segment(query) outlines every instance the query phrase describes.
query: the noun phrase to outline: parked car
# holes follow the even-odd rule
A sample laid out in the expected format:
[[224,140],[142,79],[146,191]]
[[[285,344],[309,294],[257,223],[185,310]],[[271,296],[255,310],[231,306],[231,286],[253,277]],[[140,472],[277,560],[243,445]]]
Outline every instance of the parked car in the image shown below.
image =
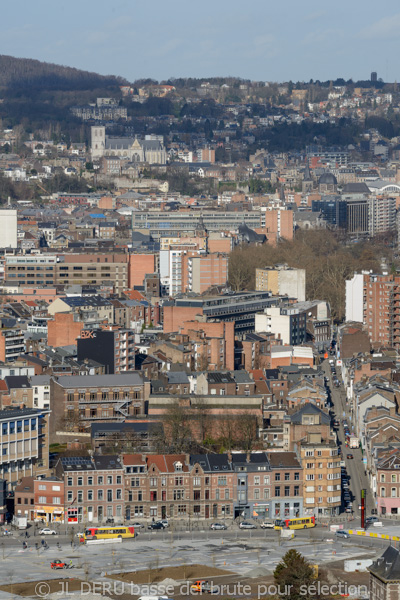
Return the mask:
[[368,525],[369,524],[380,521],[378,520],[380,519],[376,516],[370,516],[365,519],[365,521]]
[[114,524],[114,518],[112,517],[108,517],[106,520],[106,524]]
[[55,559],[55,560],[51,562],[51,569],[65,569],[69,568],[69,565],[65,562],[58,559]]
[[55,530],[48,528],[44,528],[40,530],[39,531],[39,535],[57,535],[57,533]]
[[148,527],[149,530],[158,530],[165,529],[165,528],[162,522],[152,522]]
[[350,538],[350,535],[347,531],[343,530],[337,530],[335,534],[337,537],[341,538],[346,539]]
[[84,534],[84,532],[78,532],[74,535],[78,538],[83,538]]
[[211,523],[210,529],[215,530],[226,530],[227,528],[227,526],[221,523],[213,523],[212,525]]
[[353,457],[354,459],[353,454],[347,454],[347,459],[353,459]]
[[266,521],[262,523],[261,523],[260,527],[264,529],[274,529],[274,523],[270,521]]
[[138,522],[134,522],[133,524],[132,522],[132,526],[136,529],[140,529],[145,527],[144,524]]
[[256,525],[250,522],[244,521],[243,521],[239,524],[239,528],[242,529],[256,529],[257,527]]
[[352,506],[346,506],[345,511],[347,513],[352,513],[353,511]]
[[169,527],[169,523],[168,520],[164,519],[162,519],[156,522],[160,523],[165,527],[163,528],[167,528]]

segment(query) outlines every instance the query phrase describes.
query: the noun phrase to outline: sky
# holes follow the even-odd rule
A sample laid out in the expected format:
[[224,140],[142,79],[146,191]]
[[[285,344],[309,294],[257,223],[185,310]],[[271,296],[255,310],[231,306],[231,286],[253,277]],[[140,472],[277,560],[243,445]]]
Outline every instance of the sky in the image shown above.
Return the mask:
[[400,48],[400,2],[393,0],[383,0],[379,3],[371,0],[336,0],[332,2],[316,0],[175,0],[15,0],[1,3],[1,17],[0,54],[41,60],[105,74],[119,75],[131,82],[140,78],[153,78],[160,81],[173,77],[194,77],[235,76],[258,81],[291,81],[327,80],[339,78],[368,79],[372,70],[386,81],[400,81],[400,67],[397,60]]

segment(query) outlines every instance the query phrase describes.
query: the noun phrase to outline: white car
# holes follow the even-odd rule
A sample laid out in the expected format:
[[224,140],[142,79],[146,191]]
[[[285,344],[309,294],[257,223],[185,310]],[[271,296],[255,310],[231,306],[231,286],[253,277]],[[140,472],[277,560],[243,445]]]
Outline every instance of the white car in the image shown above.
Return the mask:
[[163,519],[158,521],[156,521],[162,524],[164,528],[168,528],[169,526],[168,520],[167,519]]
[[55,530],[48,528],[44,528],[40,530],[39,531],[39,535],[57,535],[57,533]]
[[272,522],[264,522],[259,526],[263,529],[274,529],[274,523]]

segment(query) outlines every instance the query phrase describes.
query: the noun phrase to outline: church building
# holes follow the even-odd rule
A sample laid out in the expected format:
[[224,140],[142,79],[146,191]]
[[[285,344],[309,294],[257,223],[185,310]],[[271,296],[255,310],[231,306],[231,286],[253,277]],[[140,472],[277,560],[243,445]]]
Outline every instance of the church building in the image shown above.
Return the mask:
[[157,139],[153,140],[141,140],[136,137],[125,137],[117,138],[106,135],[105,126],[91,126],[91,154],[93,159],[97,159],[106,156],[115,156],[127,158],[131,161],[136,163],[146,162],[149,164],[166,164],[167,157],[165,148],[162,142]]

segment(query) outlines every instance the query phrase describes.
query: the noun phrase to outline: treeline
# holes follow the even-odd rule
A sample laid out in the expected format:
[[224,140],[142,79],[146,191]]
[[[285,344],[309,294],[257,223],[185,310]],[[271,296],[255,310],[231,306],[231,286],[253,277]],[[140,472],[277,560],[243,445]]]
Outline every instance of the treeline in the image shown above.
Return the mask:
[[127,82],[125,79],[113,76],[103,76],[96,73],[89,72],[78,69],[40,61],[31,59],[20,58],[4,55],[0,55],[0,87],[5,87],[17,89],[38,88],[52,90],[69,89],[88,89],[97,87],[114,86],[122,85]]
[[366,270],[380,271],[380,258],[385,257],[389,265],[392,260],[391,238],[376,238],[369,241],[354,243],[347,242],[342,233],[335,233],[328,230],[318,230],[314,231],[298,231],[293,241],[280,241],[276,247],[266,244],[262,246],[239,246],[230,254],[229,267],[229,283],[235,291],[255,289],[255,269],[286,262],[291,267],[306,269],[306,297],[310,300],[316,299],[325,300],[330,303],[333,319],[338,323],[345,317],[345,281],[357,271]]

